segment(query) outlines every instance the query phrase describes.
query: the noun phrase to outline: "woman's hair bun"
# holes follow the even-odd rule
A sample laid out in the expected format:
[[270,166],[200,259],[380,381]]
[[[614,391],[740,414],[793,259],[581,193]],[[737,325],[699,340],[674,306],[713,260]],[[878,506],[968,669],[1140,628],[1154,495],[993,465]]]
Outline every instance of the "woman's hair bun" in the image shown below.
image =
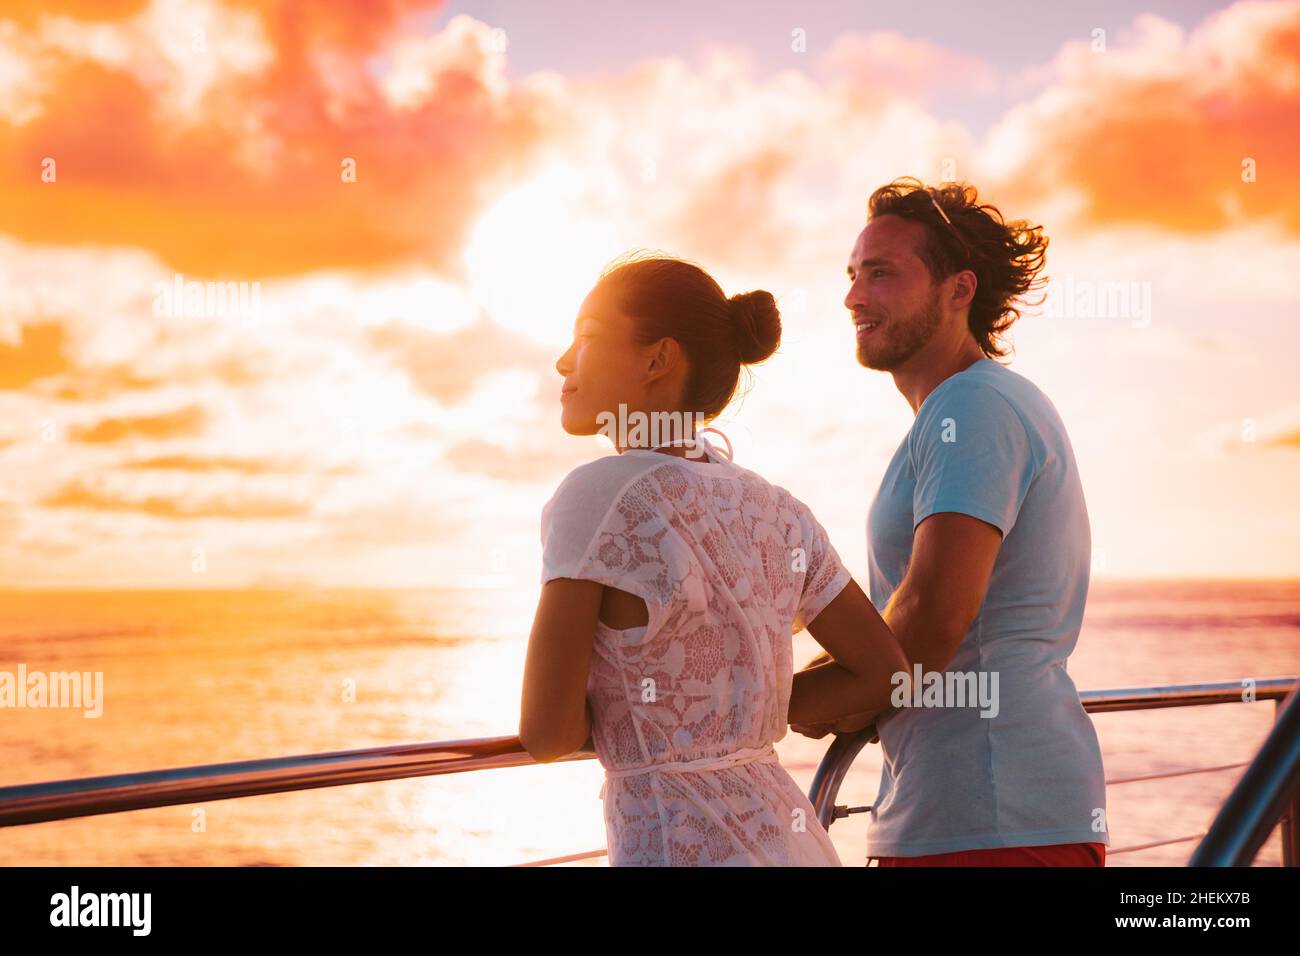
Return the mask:
[[733,295],[728,301],[734,325],[735,342],[741,361],[747,364],[760,362],[771,356],[780,344],[781,324],[779,312],[773,295],[764,289]]

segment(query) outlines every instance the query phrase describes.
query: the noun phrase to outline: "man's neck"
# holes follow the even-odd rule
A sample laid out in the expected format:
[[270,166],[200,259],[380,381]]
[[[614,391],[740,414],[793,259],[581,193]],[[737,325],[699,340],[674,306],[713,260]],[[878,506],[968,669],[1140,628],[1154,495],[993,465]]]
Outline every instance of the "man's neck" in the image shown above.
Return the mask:
[[915,415],[928,395],[940,384],[948,378],[965,370],[985,356],[973,339],[966,337],[954,345],[943,348],[936,353],[930,353],[926,350],[916,354],[905,365],[891,372],[897,388],[910,405]]

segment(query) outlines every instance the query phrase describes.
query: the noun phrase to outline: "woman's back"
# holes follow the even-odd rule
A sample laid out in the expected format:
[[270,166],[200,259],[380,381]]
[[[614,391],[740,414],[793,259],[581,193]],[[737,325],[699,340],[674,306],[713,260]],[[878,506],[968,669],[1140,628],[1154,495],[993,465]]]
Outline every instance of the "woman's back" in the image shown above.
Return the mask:
[[730,462],[704,442],[709,458],[685,459],[637,448],[581,466],[569,475],[543,511],[543,582],[558,577],[591,579],[636,595],[646,601],[648,624],[623,630],[597,626],[588,686],[594,744],[608,775],[604,794],[612,864],[838,865],[837,857],[806,798],[777,761],[771,745],[786,733],[792,671],[792,635],[842,591],[850,576],[810,511],[787,491]]

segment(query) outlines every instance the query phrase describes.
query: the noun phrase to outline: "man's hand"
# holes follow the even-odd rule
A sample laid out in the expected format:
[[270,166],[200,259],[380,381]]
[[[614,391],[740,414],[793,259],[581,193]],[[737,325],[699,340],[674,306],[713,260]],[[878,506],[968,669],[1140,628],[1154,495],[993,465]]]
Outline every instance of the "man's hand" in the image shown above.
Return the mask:
[[835,722],[807,724],[791,724],[790,728],[795,732],[814,739],[820,739],[829,733],[844,734],[856,733],[872,723],[872,714],[866,713],[847,716]]
[[810,738],[819,739],[832,731],[833,725],[829,723],[819,723],[817,724],[791,724],[790,729],[795,732]]

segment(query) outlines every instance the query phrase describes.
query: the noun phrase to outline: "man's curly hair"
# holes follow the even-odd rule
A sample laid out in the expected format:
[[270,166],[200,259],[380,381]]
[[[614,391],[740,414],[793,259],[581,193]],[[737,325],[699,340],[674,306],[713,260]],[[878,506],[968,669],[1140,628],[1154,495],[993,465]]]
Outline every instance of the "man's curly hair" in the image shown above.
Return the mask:
[[995,359],[1010,352],[1001,337],[1021,315],[1017,305],[1027,293],[1041,289],[1047,282],[1042,275],[1048,242],[1040,227],[1022,219],[1006,222],[997,207],[979,203],[976,188],[966,183],[950,183],[930,188],[914,177],[902,177],[876,190],[869,199],[868,220],[889,214],[921,224],[927,233],[917,252],[936,282],[966,268],[974,272],[978,284],[969,310],[969,330],[985,355]]

